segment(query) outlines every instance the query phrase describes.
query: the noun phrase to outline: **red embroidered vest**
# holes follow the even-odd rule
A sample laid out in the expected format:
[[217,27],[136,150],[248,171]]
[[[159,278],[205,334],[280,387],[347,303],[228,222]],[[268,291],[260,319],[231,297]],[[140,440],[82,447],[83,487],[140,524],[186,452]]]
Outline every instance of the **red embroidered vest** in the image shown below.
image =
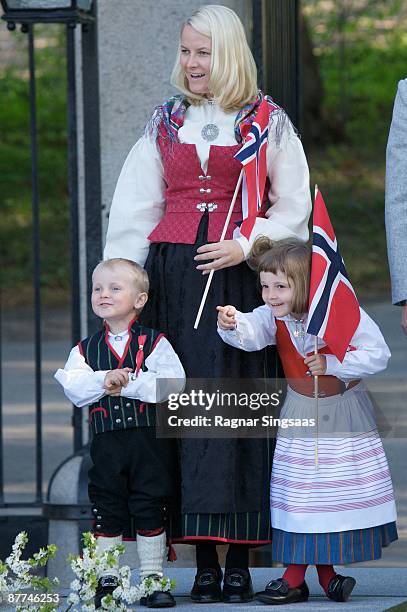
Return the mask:
[[[210,145],[207,173],[203,172],[194,144],[174,143],[159,134],[157,140],[160,150],[164,168],[166,209],[163,218],[148,237],[152,243],[163,242],[191,244],[195,242],[199,223],[206,209],[209,213],[208,234],[208,242],[215,242],[219,241],[242,165],[233,157],[243,145],[224,146]],[[231,239],[237,222],[242,221],[241,196],[239,192],[226,234],[225,239]],[[260,216],[264,217],[265,211],[268,207],[268,184],[266,183],[265,195]]]
[[[304,357],[297,350],[292,341],[287,327],[283,321],[276,319],[277,332],[276,333],[276,343],[278,351],[283,367],[285,376],[290,387],[298,393],[310,397],[314,397],[314,377],[305,375],[308,369],[304,362]],[[334,376],[328,375],[318,376],[318,385],[319,397],[326,397],[340,394],[358,384],[360,380],[350,381],[347,386],[341,380]],[[330,348],[326,346],[317,350],[321,354],[330,354]],[[313,354],[308,352],[307,357]]]

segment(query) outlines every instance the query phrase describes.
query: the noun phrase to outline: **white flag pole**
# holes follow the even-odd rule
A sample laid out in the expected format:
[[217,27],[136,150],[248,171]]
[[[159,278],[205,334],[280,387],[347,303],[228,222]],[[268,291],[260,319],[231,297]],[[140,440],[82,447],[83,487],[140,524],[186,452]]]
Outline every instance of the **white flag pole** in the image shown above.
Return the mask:
[[[316,428],[315,451],[315,469],[318,470],[318,448],[319,426],[319,408],[318,397],[319,393],[318,386],[319,388],[318,379],[318,374],[314,378],[314,396],[316,404],[315,403],[316,409]],[[314,338],[314,355],[318,355],[318,339],[316,335]]]
[[[240,186],[242,181],[243,173],[243,168],[242,168],[237,182],[233,196],[219,242],[221,242],[224,240],[233,210],[234,206]],[[197,329],[198,327],[203,310],[209,290],[215,270],[213,268],[210,272],[202,298],[194,325],[194,329]]]
[[[319,406],[318,399],[319,391],[318,376],[314,376],[314,393],[316,412],[316,428],[315,451],[315,469],[318,470],[318,448],[319,426]],[[318,338],[316,335],[314,338],[314,355],[318,355]],[[318,186],[315,184],[314,203],[317,196],[318,190]]]

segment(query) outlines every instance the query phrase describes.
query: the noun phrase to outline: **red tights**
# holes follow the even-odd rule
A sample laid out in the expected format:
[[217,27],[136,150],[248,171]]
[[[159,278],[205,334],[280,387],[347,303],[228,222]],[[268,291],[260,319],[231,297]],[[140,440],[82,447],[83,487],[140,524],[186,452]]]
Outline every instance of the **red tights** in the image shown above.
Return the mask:
[[[283,577],[288,583],[291,588],[300,586],[304,581],[306,572],[308,565],[304,564],[290,564],[284,572]],[[320,585],[326,593],[330,580],[336,575],[332,565],[316,565]]]

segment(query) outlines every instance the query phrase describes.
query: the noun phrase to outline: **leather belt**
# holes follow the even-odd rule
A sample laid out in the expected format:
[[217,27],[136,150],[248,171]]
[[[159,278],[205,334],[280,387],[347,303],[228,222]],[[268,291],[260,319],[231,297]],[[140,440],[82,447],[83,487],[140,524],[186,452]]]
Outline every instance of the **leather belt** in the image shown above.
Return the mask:
[[[360,383],[362,379],[357,379],[350,381],[346,384],[346,383],[336,378],[334,384],[331,380],[326,384],[320,384],[324,387],[318,390],[318,398],[331,397],[337,395],[342,395],[347,391],[351,389]],[[295,392],[308,397],[314,397],[313,385],[313,380],[305,381],[312,384],[304,384],[303,379],[288,379],[288,384]],[[324,378],[323,376],[319,377],[319,381]],[[299,384],[300,380],[303,384]]]

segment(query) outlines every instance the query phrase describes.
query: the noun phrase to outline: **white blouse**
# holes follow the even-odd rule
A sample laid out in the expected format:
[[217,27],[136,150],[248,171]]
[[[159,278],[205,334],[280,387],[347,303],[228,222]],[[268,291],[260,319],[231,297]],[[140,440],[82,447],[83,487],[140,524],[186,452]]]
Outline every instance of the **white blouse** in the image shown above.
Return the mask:
[[[140,370],[138,376],[133,381],[130,374],[127,386],[122,388],[120,395],[132,399],[137,399],[143,402],[152,403],[162,402],[168,398],[168,392],[175,393],[180,393],[183,389],[185,382],[185,373],[177,355],[169,342],[165,337],[161,337],[155,348],[145,360],[145,364],[148,370],[144,371]],[[76,345],[71,351],[67,361],[63,369],[58,369],[54,376],[64,389],[64,393],[75,406],[82,407],[94,403],[106,394],[104,383],[105,377],[108,371],[94,371],[86,362]],[[118,355],[122,357],[128,338],[128,329],[118,334],[109,333],[109,342]]]
[[[339,361],[335,355],[325,354],[327,367],[326,375],[332,375],[346,382],[354,379],[363,378],[386,369],[391,353],[378,326],[361,307],[360,309],[360,323],[350,343],[352,349],[346,353],[343,362]],[[250,313],[236,312],[236,329],[225,331],[218,327],[218,333],[227,344],[246,351],[255,351],[276,343],[276,322],[271,310],[268,306],[264,305],[257,308]],[[278,319],[284,321],[289,332],[291,340],[299,353],[304,357],[314,351],[315,336],[306,333],[307,320],[305,316],[301,322],[289,315]],[[321,348],[327,345],[322,339],[318,338],[318,347]]]
[[[120,174],[111,206],[104,258],[125,257],[144,265],[150,244],[147,237],[160,221],[165,211],[165,186],[162,161],[155,139],[145,135],[139,139],[128,155]],[[309,170],[301,142],[289,121],[285,122],[281,141],[277,142],[276,133],[277,119],[273,118],[270,124],[267,152],[267,168],[271,187],[268,195],[271,206],[264,217],[257,219],[249,240],[242,236],[237,238],[246,258],[256,237],[263,234],[275,240],[296,236],[305,242],[308,238],[308,220],[311,209],[311,201],[309,185]],[[183,126],[179,129],[178,136],[181,143],[195,144],[202,169],[205,173],[209,157],[210,143],[202,138],[201,132],[204,125],[211,123],[218,125],[219,134],[213,144],[226,146],[237,145],[234,133],[235,112],[227,114],[217,105],[209,101],[200,106],[188,106]]]

